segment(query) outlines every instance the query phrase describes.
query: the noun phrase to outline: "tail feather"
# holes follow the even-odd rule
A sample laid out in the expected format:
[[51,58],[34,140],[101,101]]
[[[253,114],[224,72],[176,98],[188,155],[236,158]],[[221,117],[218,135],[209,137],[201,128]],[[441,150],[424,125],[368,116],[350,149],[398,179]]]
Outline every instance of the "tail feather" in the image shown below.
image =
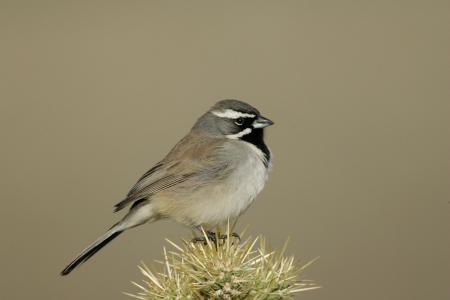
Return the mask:
[[127,215],[120,221],[111,227],[105,234],[100,237],[78,255],[61,273],[62,276],[68,275],[74,269],[79,265],[87,260],[102,248],[125,230],[132,228],[150,221],[154,221],[155,219],[152,208],[147,199],[143,199],[135,202]]
[[107,244],[123,232],[123,230],[119,226],[115,225],[103,235],[94,242],[80,253],[61,273],[62,276],[68,275],[72,271],[78,266],[82,263],[86,261],[97,252]]

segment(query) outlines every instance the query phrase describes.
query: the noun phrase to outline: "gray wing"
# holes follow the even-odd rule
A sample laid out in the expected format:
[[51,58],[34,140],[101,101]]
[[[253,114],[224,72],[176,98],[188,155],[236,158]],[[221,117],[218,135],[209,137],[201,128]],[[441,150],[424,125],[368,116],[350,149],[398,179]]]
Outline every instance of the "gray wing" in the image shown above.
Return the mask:
[[230,162],[224,156],[223,145],[228,140],[207,138],[197,133],[191,132],[176,145],[165,158],[142,176],[129,192],[124,200],[115,205],[116,212],[122,209],[132,203],[144,199],[149,199],[152,195],[165,190],[170,189],[188,180],[195,180],[195,185],[220,178],[228,175],[229,166],[227,162]]
[[183,182],[194,176],[197,172],[192,172],[177,174],[169,171],[180,163],[176,163],[168,165],[159,163],[145,173],[131,189],[128,193],[125,199],[121,201],[114,206],[114,212],[119,211],[135,201],[146,199],[156,193],[174,186]]
[[216,163],[218,162],[203,164],[194,163],[187,161],[180,161],[176,162],[173,162],[168,165],[164,164],[158,164],[143,175],[130,191],[125,199],[121,201],[114,206],[114,211],[117,212],[130,204],[143,199],[149,199],[152,195],[179,185],[187,180],[194,179],[196,185],[228,176],[227,167],[228,169],[228,164],[224,163]]

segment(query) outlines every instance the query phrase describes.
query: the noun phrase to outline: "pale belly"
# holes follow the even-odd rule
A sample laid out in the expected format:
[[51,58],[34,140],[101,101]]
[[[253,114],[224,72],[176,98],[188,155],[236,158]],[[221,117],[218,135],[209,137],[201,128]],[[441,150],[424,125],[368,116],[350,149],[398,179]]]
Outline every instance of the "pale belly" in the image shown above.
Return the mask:
[[171,217],[182,223],[196,226],[201,225],[205,227],[213,227],[224,223],[241,215],[249,206],[263,188],[268,176],[268,169],[264,164],[262,158],[262,152],[252,145],[248,143],[248,159],[237,167],[233,172],[224,182],[200,189],[196,192],[190,195],[189,205],[174,213]]

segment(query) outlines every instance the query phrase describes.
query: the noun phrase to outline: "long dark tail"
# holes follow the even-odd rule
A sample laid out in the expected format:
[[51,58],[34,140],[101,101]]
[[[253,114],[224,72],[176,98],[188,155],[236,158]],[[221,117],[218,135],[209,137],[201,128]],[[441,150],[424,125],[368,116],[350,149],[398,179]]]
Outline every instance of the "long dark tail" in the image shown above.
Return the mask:
[[124,228],[118,225],[120,224],[116,224],[109,230],[105,234],[100,237],[88,247],[81,252],[61,273],[62,276],[68,275],[72,271],[79,265],[87,260],[107,244],[123,232]]

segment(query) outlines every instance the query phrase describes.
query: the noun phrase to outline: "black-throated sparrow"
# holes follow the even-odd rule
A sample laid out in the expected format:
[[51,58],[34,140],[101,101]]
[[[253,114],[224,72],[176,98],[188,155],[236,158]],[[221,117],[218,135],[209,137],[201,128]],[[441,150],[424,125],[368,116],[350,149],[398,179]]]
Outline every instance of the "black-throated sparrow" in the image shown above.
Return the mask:
[[212,228],[240,215],[244,212],[264,186],[271,162],[271,153],[264,141],[264,128],[273,124],[270,120],[260,115],[259,111],[248,104],[238,100],[222,100],[215,104],[212,108],[199,118],[191,130],[168,154],[165,158],[144,174],[132,188],[125,199],[114,206],[116,212],[131,204],[130,210],[122,219],[77,256],[60,274],[67,275],[78,265],[87,260],[104,246],[124,231],[135,226],[165,218],[170,218],[188,226]]

